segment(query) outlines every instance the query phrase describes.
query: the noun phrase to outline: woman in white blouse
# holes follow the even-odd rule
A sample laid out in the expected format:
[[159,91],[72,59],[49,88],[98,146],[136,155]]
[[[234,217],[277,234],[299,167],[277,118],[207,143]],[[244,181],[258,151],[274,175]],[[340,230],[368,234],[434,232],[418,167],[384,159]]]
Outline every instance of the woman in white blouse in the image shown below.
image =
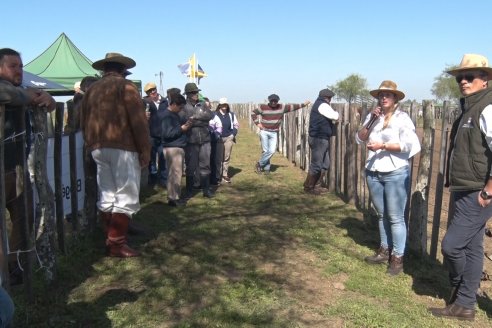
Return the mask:
[[378,89],[370,91],[371,95],[378,99],[378,105],[365,120],[363,126],[356,134],[357,144],[366,143],[368,153],[365,168],[365,172],[368,188],[379,219],[380,246],[374,255],[365,258],[366,262],[373,264],[389,263],[387,273],[391,275],[396,275],[403,271],[403,262],[407,233],[404,214],[410,187],[409,172],[409,159],[421,150],[420,143],[415,131],[415,127],[408,114],[400,110],[399,103],[405,96],[403,92],[397,90],[397,85],[392,81],[384,80]]

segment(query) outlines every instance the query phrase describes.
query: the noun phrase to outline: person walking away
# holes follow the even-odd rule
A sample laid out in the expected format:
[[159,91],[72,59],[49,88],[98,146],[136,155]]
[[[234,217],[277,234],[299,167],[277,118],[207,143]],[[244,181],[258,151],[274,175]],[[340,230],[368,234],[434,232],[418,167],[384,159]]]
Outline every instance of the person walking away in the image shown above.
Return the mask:
[[214,198],[214,193],[210,187],[210,157],[211,147],[210,143],[209,122],[212,118],[213,114],[210,109],[202,102],[198,100],[200,90],[195,83],[190,82],[186,84],[184,90],[187,102],[184,108],[184,113],[187,120],[191,118],[193,123],[191,129],[187,131],[188,141],[185,151],[186,173],[186,191],[185,198],[190,199],[193,195],[194,174],[198,171],[200,176],[200,180],[203,190],[203,196],[207,198]]
[[329,105],[334,94],[330,89],[324,89],[319,92],[317,100],[313,104],[310,115],[309,132],[308,142],[311,150],[311,158],[307,177],[304,183],[304,191],[309,194],[318,195],[322,192],[316,188],[317,182],[322,178],[322,172],[328,171],[330,164],[329,152],[330,138],[334,132],[334,121],[337,121],[340,114]]
[[150,134],[151,144],[150,162],[148,168],[149,175],[148,178],[148,185],[151,187],[158,185],[165,188],[166,184],[167,176],[165,161],[162,151],[161,140],[161,130],[163,114],[168,110],[168,100],[157,92],[157,85],[153,82],[149,82],[144,87],[144,91],[147,95],[143,98],[146,108],[146,113],[148,120]]
[[368,151],[365,167],[365,174],[370,195],[378,216],[379,224],[380,245],[375,254],[364,259],[370,264],[380,264],[389,263],[387,270],[388,275],[397,275],[403,271],[403,258],[405,251],[407,232],[404,215],[410,188],[410,174],[409,160],[420,151],[421,147],[414,125],[408,114],[402,111],[399,104],[406,95],[397,89],[397,84],[389,80],[381,81],[378,89],[370,91],[370,94],[378,100],[378,105],[366,118],[362,128],[356,134],[356,142],[360,144],[365,143]]
[[251,116],[252,121],[260,130],[260,140],[262,148],[262,155],[255,165],[255,172],[259,174],[263,172],[267,174],[270,173],[271,165],[270,160],[277,148],[278,136],[278,132],[283,119],[284,114],[303,108],[309,105],[311,101],[307,101],[302,104],[280,104],[279,101],[280,100],[279,96],[275,94],[271,94],[268,98],[268,104],[263,104],[252,111]]
[[185,116],[180,114],[187,101],[180,93],[169,95],[169,106],[167,112],[163,115],[162,124],[162,145],[168,173],[167,184],[168,206],[183,206],[187,203],[180,198],[181,190],[181,184],[183,164],[185,153],[185,148],[187,144],[187,137],[186,132],[192,127],[192,119],[186,120]]
[[128,246],[127,241],[127,236],[130,219],[140,208],[139,195],[140,189],[141,169],[147,166],[150,160],[150,153],[149,128],[143,104],[136,86],[130,81],[124,78],[126,70],[135,67],[135,60],[118,53],[107,53],[104,58],[93,63],[92,67],[103,72],[103,76],[88,89],[82,101],[81,108],[81,126],[87,149],[91,154],[97,166],[97,182],[99,194],[98,208],[100,212],[102,221],[106,223],[106,238],[107,254],[112,257],[120,257],[124,258],[139,256],[139,252]]
[[441,244],[441,248],[448,271],[451,288],[451,294],[444,308],[429,308],[431,314],[435,316],[463,320],[473,321],[475,317],[476,294],[479,287],[483,268],[484,248],[483,244],[486,224],[492,214],[491,200],[492,196],[492,91],[488,86],[488,82],[492,77],[492,70],[486,57],[476,54],[465,54],[458,68],[452,69],[446,73],[455,76],[462,96],[460,100],[461,114],[453,124],[450,136],[451,147],[448,153],[447,180],[446,184],[451,192],[451,201],[454,209],[453,215]]

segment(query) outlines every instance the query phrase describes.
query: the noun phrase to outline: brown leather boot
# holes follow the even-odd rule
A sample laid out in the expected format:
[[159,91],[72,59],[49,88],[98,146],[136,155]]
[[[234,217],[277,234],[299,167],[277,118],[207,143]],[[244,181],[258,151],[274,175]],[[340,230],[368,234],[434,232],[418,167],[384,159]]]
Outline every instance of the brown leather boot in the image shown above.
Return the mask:
[[391,255],[389,265],[387,270],[387,274],[394,276],[400,274],[403,270],[403,256],[399,256]]
[[381,247],[376,251],[374,255],[366,257],[365,256],[365,261],[370,264],[379,264],[388,263],[388,262],[390,258],[390,252],[389,248],[384,248],[383,246],[379,246]]
[[113,213],[111,219],[106,242],[108,254],[111,257],[119,257],[123,258],[140,256],[139,252],[131,248],[127,244],[127,235],[129,222],[130,218],[126,214],[120,213]]
[[316,190],[315,189],[315,185],[318,179],[319,179],[320,173],[316,174],[309,174],[309,172],[304,183],[304,192],[309,194],[316,195],[320,195],[320,192]]
[[449,299],[447,301],[446,305],[448,305],[453,304],[456,300],[459,287],[460,286],[453,286],[451,289],[451,291]]
[[325,176],[327,171],[323,169],[315,183],[314,189],[321,194],[324,194],[329,192],[328,188],[322,186],[322,181],[323,176]]
[[444,308],[429,308],[428,310],[435,316],[440,317],[444,317],[452,319],[464,320],[469,321],[474,321],[475,315],[475,309],[466,308],[455,303],[449,305]]

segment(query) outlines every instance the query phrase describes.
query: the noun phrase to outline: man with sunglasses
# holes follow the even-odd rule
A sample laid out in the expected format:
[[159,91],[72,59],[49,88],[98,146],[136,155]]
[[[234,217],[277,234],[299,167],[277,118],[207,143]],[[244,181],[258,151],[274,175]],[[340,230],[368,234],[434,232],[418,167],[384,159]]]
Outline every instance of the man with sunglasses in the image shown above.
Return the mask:
[[267,174],[270,173],[270,160],[277,148],[278,136],[278,132],[283,119],[284,114],[293,111],[298,110],[309,105],[311,101],[306,101],[302,104],[279,104],[279,96],[275,94],[271,94],[268,98],[268,104],[262,104],[251,113],[251,117],[254,123],[260,130],[260,138],[262,149],[262,155],[259,161],[255,165],[255,172],[259,174],[263,173]]
[[148,120],[151,142],[151,147],[150,160],[148,170],[149,174],[148,179],[148,185],[151,187],[158,185],[164,188],[166,187],[167,179],[167,175],[166,164],[162,150],[161,140],[162,130],[162,119],[168,108],[168,102],[167,98],[163,97],[157,92],[157,88],[155,82],[149,82],[144,87],[144,91],[146,95],[143,99],[146,109],[146,115]]
[[476,294],[479,287],[483,268],[483,241],[486,223],[492,215],[492,179],[491,175],[492,159],[492,89],[488,88],[488,80],[492,79],[492,70],[489,66],[487,58],[481,55],[471,54],[465,54],[458,68],[447,71],[451,75],[455,76],[462,95],[460,102],[462,113],[453,124],[450,137],[451,145],[448,155],[447,176],[446,185],[450,188],[454,211],[448,228],[441,245],[443,255],[448,268],[451,287],[451,294],[446,307],[429,309],[434,316],[473,321],[475,316]]

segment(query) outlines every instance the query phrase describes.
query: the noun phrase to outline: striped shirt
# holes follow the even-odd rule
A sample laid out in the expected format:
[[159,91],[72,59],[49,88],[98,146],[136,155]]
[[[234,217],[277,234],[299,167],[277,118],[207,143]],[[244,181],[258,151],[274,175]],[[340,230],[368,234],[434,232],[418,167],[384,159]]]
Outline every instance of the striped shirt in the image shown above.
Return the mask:
[[305,106],[302,104],[278,104],[273,108],[266,104],[262,104],[251,113],[251,117],[255,125],[262,124],[264,130],[274,132],[278,131],[283,119],[284,114],[290,112],[297,110]]

